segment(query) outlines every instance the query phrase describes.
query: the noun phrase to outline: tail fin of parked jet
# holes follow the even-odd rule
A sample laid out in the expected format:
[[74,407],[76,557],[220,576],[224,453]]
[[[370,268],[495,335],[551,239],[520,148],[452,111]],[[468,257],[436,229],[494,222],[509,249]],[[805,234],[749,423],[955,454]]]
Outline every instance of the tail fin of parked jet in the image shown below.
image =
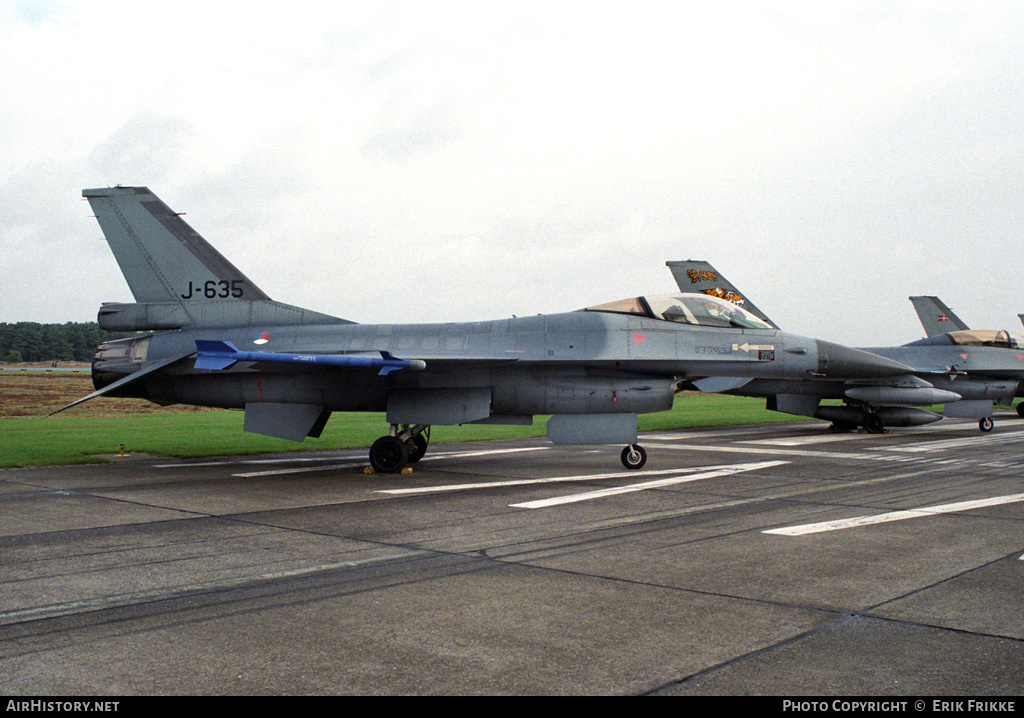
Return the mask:
[[970,328],[952,312],[939,298],[932,296],[912,296],[910,298],[918,315],[927,336],[931,336],[948,333],[954,331],[966,330]]
[[290,324],[345,323],[342,319],[273,301],[248,278],[146,187],[117,187],[84,190],[83,195],[89,202],[135,299],[135,304],[106,303],[100,308],[99,323],[105,329],[122,331]]
[[745,295],[741,293],[719,272],[712,267],[708,262],[699,260],[687,260],[683,261],[670,261],[666,263],[672,272],[681,291],[685,293],[702,293],[723,298],[738,304],[775,328],[780,328],[750,301]]

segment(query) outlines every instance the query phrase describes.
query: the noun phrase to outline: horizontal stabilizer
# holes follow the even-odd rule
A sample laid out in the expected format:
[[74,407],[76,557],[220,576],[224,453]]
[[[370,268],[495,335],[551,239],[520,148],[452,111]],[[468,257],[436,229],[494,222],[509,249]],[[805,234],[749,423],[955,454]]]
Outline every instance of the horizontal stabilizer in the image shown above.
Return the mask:
[[231,342],[215,340],[196,340],[197,354],[195,369],[220,371],[229,368],[239,361],[266,363],[295,364],[353,368],[366,368],[379,369],[378,375],[384,376],[393,371],[409,368],[419,370],[427,368],[423,360],[408,360],[396,358],[387,351],[380,351],[380,357],[344,355],[303,354],[271,352],[255,352],[241,351]]
[[112,383],[49,414],[51,416],[92,399],[137,381],[167,366],[193,355],[190,353],[171,357],[157,361],[143,369],[127,375]]

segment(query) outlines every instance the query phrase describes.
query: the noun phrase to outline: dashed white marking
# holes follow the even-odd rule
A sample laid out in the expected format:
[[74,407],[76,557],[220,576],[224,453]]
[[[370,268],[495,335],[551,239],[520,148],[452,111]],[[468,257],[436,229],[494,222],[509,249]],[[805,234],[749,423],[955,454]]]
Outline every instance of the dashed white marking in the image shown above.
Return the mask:
[[960,502],[891,512],[870,516],[864,516],[768,530],[762,533],[780,535],[795,536],[832,531],[936,515],[966,511],[975,509],[1020,502],[1024,501],[1024,493],[971,501]]
[[627,471],[610,473],[538,478],[534,479],[514,479],[498,481],[454,484],[420,487],[380,490],[375,493],[394,495],[406,495],[508,487],[513,486],[535,485],[555,483],[595,481],[610,479],[661,475],[670,473],[679,474],[699,471],[702,467],[642,471]]
[[742,472],[768,468],[789,463],[784,461],[764,461],[723,467],[709,471],[704,471],[690,475],[677,475],[672,477],[620,487],[615,487],[547,499],[511,504],[512,508],[539,509],[597,499],[634,492],[731,475]]

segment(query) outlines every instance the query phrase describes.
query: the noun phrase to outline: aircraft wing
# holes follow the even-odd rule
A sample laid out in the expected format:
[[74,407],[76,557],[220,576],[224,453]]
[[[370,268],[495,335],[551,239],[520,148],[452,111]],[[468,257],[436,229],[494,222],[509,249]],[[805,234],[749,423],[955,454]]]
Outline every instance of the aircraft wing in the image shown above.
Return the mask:
[[680,289],[683,293],[702,293],[723,298],[739,305],[767,323],[774,328],[779,329],[778,325],[753,304],[746,295],[742,293],[708,262],[701,260],[668,261],[667,263]]
[[970,329],[967,325],[961,320],[937,297],[931,296],[912,296],[910,298],[928,337],[951,332]]

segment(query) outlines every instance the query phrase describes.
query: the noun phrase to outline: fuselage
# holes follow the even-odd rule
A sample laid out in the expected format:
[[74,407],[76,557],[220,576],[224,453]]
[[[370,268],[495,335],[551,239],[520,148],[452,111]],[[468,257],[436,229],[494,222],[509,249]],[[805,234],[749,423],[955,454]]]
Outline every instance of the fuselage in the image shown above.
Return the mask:
[[492,414],[513,416],[555,413],[643,413],[670,409],[677,382],[712,375],[783,379],[850,378],[900,373],[897,365],[854,350],[772,329],[697,326],[611,312],[585,311],[469,323],[391,325],[338,324],[185,330],[101,345],[93,366],[94,382],[99,389],[147,362],[190,353],[197,339],[228,341],[249,351],[371,355],[385,350],[398,357],[425,361],[424,371],[398,370],[380,378],[373,370],[346,369],[342,381],[337,370],[246,363],[218,372],[196,370],[188,359],[122,389],[122,393],[158,402],[241,408],[252,402],[283,402],[321,405],[333,411],[383,411],[390,392],[399,389],[486,387],[492,391]]

